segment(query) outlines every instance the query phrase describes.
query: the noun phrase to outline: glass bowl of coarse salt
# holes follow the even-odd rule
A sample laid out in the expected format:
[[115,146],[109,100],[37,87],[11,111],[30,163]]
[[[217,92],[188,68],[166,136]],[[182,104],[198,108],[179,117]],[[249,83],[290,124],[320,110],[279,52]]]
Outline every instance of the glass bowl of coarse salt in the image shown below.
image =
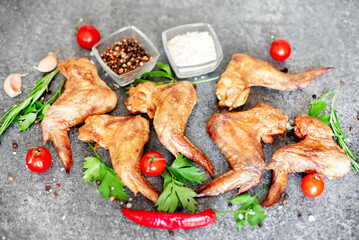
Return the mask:
[[186,78],[198,76],[212,72],[218,67],[223,58],[223,54],[221,45],[215,32],[211,25],[206,23],[195,23],[193,24],[183,25],[166,30],[161,34],[165,52],[172,68],[178,78]]

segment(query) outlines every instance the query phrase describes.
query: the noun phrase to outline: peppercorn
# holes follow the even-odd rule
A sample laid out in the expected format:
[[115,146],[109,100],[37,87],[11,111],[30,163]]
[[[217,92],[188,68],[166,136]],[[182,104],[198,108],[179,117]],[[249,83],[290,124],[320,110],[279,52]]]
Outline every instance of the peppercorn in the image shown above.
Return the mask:
[[51,188],[51,186],[50,185],[46,185],[45,190],[50,190]]
[[19,145],[15,142],[13,142],[13,148],[17,148],[18,146]]
[[138,67],[142,66],[144,63],[141,64],[142,61],[146,62],[152,58],[143,48],[137,41],[131,38],[126,38],[121,41],[116,42],[103,53],[102,52],[101,57],[106,64],[108,66],[116,73],[120,75],[127,73],[133,70]]

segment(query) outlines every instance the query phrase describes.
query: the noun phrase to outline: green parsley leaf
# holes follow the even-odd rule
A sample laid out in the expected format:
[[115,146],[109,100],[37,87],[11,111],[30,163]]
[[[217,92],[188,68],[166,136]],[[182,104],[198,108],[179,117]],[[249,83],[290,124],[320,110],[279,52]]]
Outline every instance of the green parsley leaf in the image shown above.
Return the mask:
[[30,113],[29,113],[20,117],[19,118],[20,121],[18,125],[19,125],[19,131],[23,131],[27,129],[33,122],[35,122],[37,115],[37,114],[32,112]]
[[85,183],[93,179],[95,186],[97,180],[101,180],[101,184],[99,186],[98,190],[103,198],[107,199],[111,196],[118,199],[122,200],[126,200],[127,196],[126,192],[125,192],[123,183],[119,179],[115,171],[111,168],[107,167],[101,158],[91,144],[89,143],[90,147],[92,148],[94,152],[97,157],[89,157],[85,158],[84,167],[87,170],[83,174],[83,178]]
[[158,68],[164,71],[173,78],[173,77],[170,66],[168,65],[170,64],[166,64],[159,62],[156,63],[156,64]]
[[86,170],[83,174],[83,178],[85,183],[91,180],[95,180],[94,183],[95,184],[96,184],[95,181],[103,179],[106,172],[106,171],[103,164],[102,163],[98,158],[92,157],[87,157],[85,158],[84,167]]
[[180,182],[184,183],[186,182],[193,185],[193,184],[198,183],[202,183],[205,179],[202,172],[201,171],[200,173],[198,168],[193,167],[194,162],[185,157],[182,154],[178,154],[177,158],[175,160],[172,165],[168,168],[171,172]]
[[179,201],[178,197],[177,196],[175,188],[175,183],[173,182],[169,182],[159,197],[155,205],[156,206],[158,211],[162,212],[166,212],[173,213],[177,208]]
[[310,109],[308,114],[309,116],[316,117],[317,115],[325,110],[327,106],[327,102],[320,100],[315,100],[312,105]]
[[29,104],[26,108],[21,111],[19,117],[15,118],[14,121],[21,121],[18,123],[19,127],[19,131],[23,131],[27,129],[34,123],[37,118],[38,123],[39,122],[43,119],[45,114],[47,110],[56,99],[61,95],[61,91],[64,84],[64,80],[58,91],[49,101],[44,104],[39,101],[36,100],[35,102]]
[[195,212],[197,203],[194,198],[197,194],[192,189],[185,187],[185,182],[192,184],[196,182],[200,183],[204,180],[203,173],[198,172],[199,170],[193,166],[193,162],[188,159],[181,154],[179,154],[171,166],[166,166],[167,172],[166,170],[160,175],[164,178],[163,191],[159,197],[155,205],[158,211],[164,212],[168,212],[173,213],[178,207],[182,207],[187,210],[191,212]]
[[184,186],[184,184],[178,181],[174,180],[168,183],[165,187],[163,191],[157,201],[155,205],[158,211],[172,213],[176,210],[179,205],[191,212],[195,212],[197,203],[194,198],[197,194],[191,189]]
[[228,201],[235,204],[242,204],[242,205],[239,209],[231,211],[216,212],[216,216],[228,213],[233,213],[234,215],[234,219],[236,222],[238,228],[242,228],[248,222],[252,228],[256,226],[261,222],[263,222],[267,215],[266,214],[264,210],[260,205],[260,201],[256,198],[260,193],[268,187],[268,186],[259,191],[254,197],[250,196],[250,194],[246,193],[245,194],[241,194],[232,199]]
[[176,192],[178,198],[183,208],[193,213],[196,211],[196,207],[197,203],[194,198],[197,195],[195,191],[189,188],[177,185],[176,186],[175,184],[174,189]]

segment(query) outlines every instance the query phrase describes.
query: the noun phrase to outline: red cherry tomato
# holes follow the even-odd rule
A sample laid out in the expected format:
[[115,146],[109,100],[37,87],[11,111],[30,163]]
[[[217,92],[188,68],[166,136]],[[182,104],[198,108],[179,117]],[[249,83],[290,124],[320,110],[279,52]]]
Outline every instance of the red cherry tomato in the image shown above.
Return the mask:
[[309,197],[314,198],[318,196],[323,192],[325,185],[323,179],[319,175],[315,174],[309,174],[303,178],[301,185],[302,190],[305,195]]
[[165,159],[162,154],[161,154],[157,152],[148,152],[142,157],[140,165],[143,172],[148,175],[151,176],[156,176],[160,174],[164,171],[166,164]]
[[50,152],[45,148],[41,147],[37,147],[29,150],[26,157],[26,163],[29,169],[34,172],[41,173],[45,171],[50,167],[52,159]]
[[100,34],[98,30],[94,27],[90,25],[85,25],[81,27],[80,28],[77,33],[77,41],[79,45],[83,48],[87,49],[91,49],[96,43],[100,41]]
[[290,56],[291,52],[291,48],[288,42],[284,40],[280,39],[273,42],[270,49],[270,54],[272,57],[274,59],[278,61],[283,61],[287,59]]

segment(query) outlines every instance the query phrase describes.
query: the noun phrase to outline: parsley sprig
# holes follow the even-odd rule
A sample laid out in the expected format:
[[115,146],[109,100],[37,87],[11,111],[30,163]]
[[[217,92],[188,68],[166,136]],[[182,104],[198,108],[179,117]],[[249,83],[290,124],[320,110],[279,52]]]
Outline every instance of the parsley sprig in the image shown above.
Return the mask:
[[[328,125],[332,130],[334,134],[334,138],[335,138],[338,144],[344,151],[350,159],[354,173],[359,173],[359,162],[358,164],[359,157],[350,150],[348,146],[349,142],[345,135],[341,129],[337,115],[338,110],[334,108],[334,104],[335,98],[338,92],[339,91],[331,91],[326,93],[318,99],[313,102],[309,111],[308,115],[320,119],[324,123]],[[327,107],[327,102],[323,100],[330,96],[331,106],[330,110],[330,114],[319,116],[317,115],[324,111]]]
[[[159,62],[155,63],[160,70],[161,71],[153,71],[142,74],[140,78],[135,80],[134,82],[129,85],[131,86],[126,87],[127,91],[126,94],[128,94],[131,87],[135,87],[136,86],[140,83],[151,82],[155,84],[156,85],[161,85],[178,82],[177,81],[173,76],[170,66],[166,64]],[[219,77],[216,77],[208,79],[192,82],[193,85],[206,82],[217,80]],[[149,78],[165,78],[170,80],[161,81],[157,81],[149,80]]]
[[[36,82],[35,86],[32,91],[24,101],[9,110],[6,114],[1,117],[0,122],[0,135],[9,127],[12,122],[21,121],[19,124],[19,131],[25,131],[38,117],[38,121],[41,121],[48,107],[42,106],[40,101],[38,100],[48,88],[49,84],[59,71],[59,69],[57,69],[38,80]],[[20,117],[20,114],[28,116],[25,117]]]
[[163,191],[159,197],[155,205],[158,211],[164,212],[168,212],[173,213],[178,207],[182,207],[187,210],[191,212],[195,212],[197,203],[194,198],[197,194],[192,189],[185,187],[185,183],[191,184],[200,183],[205,180],[203,173],[199,172],[199,169],[193,167],[193,162],[188,159],[179,153],[177,157],[171,166],[166,166],[166,169],[161,175],[164,179]]
[[127,196],[126,192],[125,192],[123,183],[119,179],[115,171],[111,168],[107,167],[102,159],[98,154],[94,148],[91,143],[88,143],[94,152],[96,157],[85,157],[84,168],[87,170],[83,174],[83,178],[85,183],[91,180],[93,180],[95,186],[97,180],[100,180],[101,182],[98,188],[98,190],[101,194],[103,198],[107,199],[111,196],[118,199],[123,201],[126,200]]
[[234,214],[234,218],[238,227],[238,228],[242,228],[248,221],[252,228],[258,225],[259,225],[259,223],[264,221],[264,220],[267,216],[265,210],[260,206],[260,202],[257,198],[258,195],[264,190],[269,186],[267,186],[264,188],[255,195],[253,197],[248,194],[249,193],[241,194],[239,195],[234,198],[229,200],[229,202],[236,204],[242,204],[242,205],[239,209],[231,211],[228,211],[216,212],[216,216],[229,213],[233,213]]

